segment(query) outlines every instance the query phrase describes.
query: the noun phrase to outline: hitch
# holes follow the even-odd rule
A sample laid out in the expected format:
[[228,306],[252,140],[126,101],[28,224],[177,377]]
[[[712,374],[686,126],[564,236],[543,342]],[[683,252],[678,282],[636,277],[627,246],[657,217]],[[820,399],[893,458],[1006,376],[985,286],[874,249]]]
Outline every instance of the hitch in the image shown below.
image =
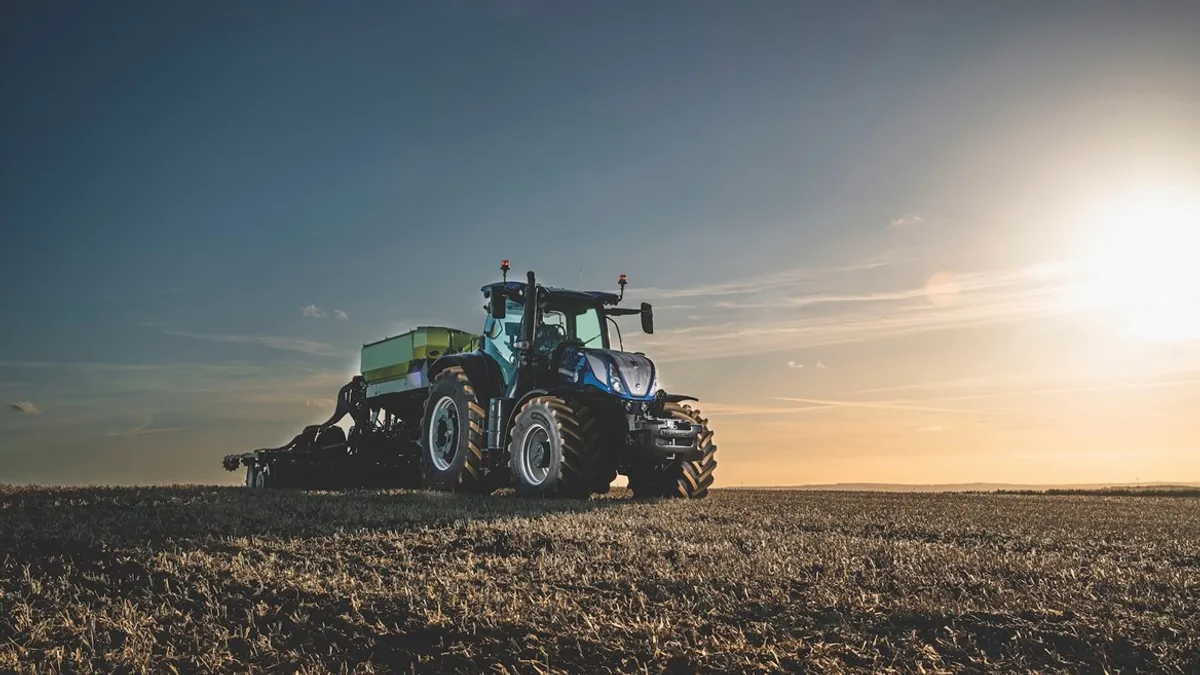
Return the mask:
[[647,411],[648,415],[654,417],[662,417],[665,409],[665,404],[669,402],[676,403],[689,400],[694,401],[699,401],[696,397],[679,394],[668,394],[664,389],[660,389],[655,392],[654,399],[648,404]]

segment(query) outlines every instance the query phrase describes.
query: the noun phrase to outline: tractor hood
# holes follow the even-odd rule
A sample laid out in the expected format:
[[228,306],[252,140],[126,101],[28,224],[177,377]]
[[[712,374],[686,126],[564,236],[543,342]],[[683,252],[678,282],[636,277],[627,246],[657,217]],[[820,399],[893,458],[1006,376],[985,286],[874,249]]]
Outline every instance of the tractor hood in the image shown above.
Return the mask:
[[591,385],[620,397],[634,399],[652,399],[657,384],[656,369],[652,361],[642,354],[612,350],[590,349],[576,350],[574,367],[568,367],[564,360],[564,371],[568,369],[578,384]]

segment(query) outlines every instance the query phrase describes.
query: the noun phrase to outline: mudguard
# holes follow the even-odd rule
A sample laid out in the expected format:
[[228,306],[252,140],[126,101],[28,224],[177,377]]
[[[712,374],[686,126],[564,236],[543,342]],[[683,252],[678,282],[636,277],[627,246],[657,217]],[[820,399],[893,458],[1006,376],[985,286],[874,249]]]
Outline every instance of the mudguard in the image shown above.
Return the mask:
[[501,396],[503,392],[503,381],[500,366],[491,356],[480,351],[441,356],[429,367],[428,378],[430,382],[442,371],[451,366],[462,367],[469,380],[479,402],[486,409],[491,398]]

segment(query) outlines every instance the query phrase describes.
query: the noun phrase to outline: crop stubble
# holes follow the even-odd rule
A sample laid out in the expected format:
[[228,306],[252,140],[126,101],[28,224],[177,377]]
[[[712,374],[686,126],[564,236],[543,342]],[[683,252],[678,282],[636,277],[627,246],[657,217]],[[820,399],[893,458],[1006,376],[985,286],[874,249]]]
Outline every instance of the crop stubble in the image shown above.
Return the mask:
[[623,672],[790,671],[845,672],[1116,671],[1200,672],[1200,501],[1191,498],[754,491],[714,491],[706,501],[634,502],[621,492],[586,502],[522,500],[506,494],[485,498],[401,491],[311,493],[214,487],[79,489],[0,487],[0,671],[356,672]]

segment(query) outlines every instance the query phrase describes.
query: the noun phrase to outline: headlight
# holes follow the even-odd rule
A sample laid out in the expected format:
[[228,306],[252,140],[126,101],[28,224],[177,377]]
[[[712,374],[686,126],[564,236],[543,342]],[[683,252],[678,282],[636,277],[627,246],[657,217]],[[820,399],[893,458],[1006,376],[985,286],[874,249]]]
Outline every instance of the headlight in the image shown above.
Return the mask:
[[624,388],[617,373],[610,371],[609,376],[609,384],[613,391],[617,393],[624,393]]
[[603,359],[593,354],[586,354],[585,356],[594,375],[597,379],[608,384],[609,387],[615,392],[621,394],[625,391],[618,372],[614,369]]

